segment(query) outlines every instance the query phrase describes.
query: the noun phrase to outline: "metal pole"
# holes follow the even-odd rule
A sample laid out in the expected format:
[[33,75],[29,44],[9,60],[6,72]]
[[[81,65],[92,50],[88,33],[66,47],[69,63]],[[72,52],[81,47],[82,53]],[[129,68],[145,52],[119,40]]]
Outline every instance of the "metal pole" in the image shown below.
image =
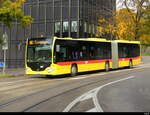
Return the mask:
[[4,63],[3,70],[3,74],[5,74],[6,64],[6,50],[4,50]]
[[46,3],[44,4],[45,8],[45,36],[47,36],[47,4]]
[[71,2],[73,1],[69,0],[69,36],[67,37],[71,37]]
[[39,34],[39,27],[40,15],[40,1],[38,0],[37,5],[38,5],[37,10],[37,23],[38,21],[37,26],[37,37],[41,36]]
[[61,0],[61,6],[60,4],[61,9],[60,7],[61,13],[61,27],[60,36],[62,39],[63,35],[63,1]]
[[78,0],[78,25],[77,38],[81,37],[80,36],[80,0]]
[[53,30],[52,35],[54,38],[55,34],[55,1],[53,0]]

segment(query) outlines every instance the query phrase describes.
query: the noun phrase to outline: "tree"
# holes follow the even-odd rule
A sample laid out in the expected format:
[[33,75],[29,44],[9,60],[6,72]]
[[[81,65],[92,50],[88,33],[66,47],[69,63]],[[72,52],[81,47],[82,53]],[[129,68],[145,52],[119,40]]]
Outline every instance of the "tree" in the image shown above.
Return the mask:
[[32,23],[33,19],[32,20],[31,16],[24,16],[23,9],[22,11],[22,6],[25,1],[26,0],[13,0],[15,1],[9,0],[0,0],[0,22],[3,22],[6,26],[10,28],[12,26],[12,22],[16,21],[20,23],[22,23],[20,24],[24,27],[28,26]]
[[[12,23],[15,22],[16,22],[20,23],[22,27],[26,27],[30,25],[33,21],[33,18],[30,16],[25,16],[23,10],[22,11],[22,6],[25,1],[26,0],[0,0],[0,22],[1,22],[6,25],[9,29],[10,28],[12,27]],[[2,37],[0,37],[0,44],[4,43],[3,42]]]
[[[150,0],[120,0],[118,1],[119,3],[117,4],[121,4],[124,8],[116,11],[116,14],[115,12],[112,20],[111,18],[111,21],[107,21],[107,19],[105,24],[100,24],[101,28],[99,28],[100,32],[101,30],[103,34],[104,30],[107,34],[108,31],[106,31],[107,30],[112,30],[110,31],[109,32],[114,35],[115,35],[117,39],[132,40],[141,40],[141,42],[145,44],[147,41],[147,44],[150,44],[148,39],[150,39],[147,37],[150,37]],[[145,38],[146,40],[143,39]],[[112,22],[113,19],[113,23]]]
[[141,43],[146,46],[150,46],[150,6],[146,8],[144,18],[143,16],[144,21],[143,22],[143,27],[141,28],[141,32],[142,34],[140,38]]
[[0,38],[0,44],[4,43],[3,42],[2,38]]
[[134,38],[135,40],[139,40],[141,35],[140,30],[141,32],[141,27],[143,23],[141,23],[144,15],[145,15],[145,12],[147,8],[148,6],[149,8],[150,2],[149,0],[122,0],[123,5],[124,5],[129,13],[133,13],[131,11],[135,12],[134,13],[131,18],[134,24]]
[[134,32],[133,24],[134,24],[132,20],[130,19],[132,18],[131,15],[134,15],[134,12],[131,11],[130,13],[126,10],[128,9],[119,9],[121,10],[117,10],[112,17],[108,19],[102,18],[99,20],[100,26],[99,25],[98,30],[102,35],[104,34],[108,34],[106,35],[110,34],[111,35],[111,39],[115,36],[116,39],[123,40],[132,40],[134,39],[134,35],[133,30]]

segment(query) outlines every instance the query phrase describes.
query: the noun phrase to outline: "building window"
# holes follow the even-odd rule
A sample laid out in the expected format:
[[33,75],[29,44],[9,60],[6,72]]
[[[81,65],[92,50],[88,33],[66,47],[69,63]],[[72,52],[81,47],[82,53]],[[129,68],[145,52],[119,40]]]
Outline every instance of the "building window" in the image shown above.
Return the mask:
[[91,35],[92,28],[91,24],[89,24],[89,32]]
[[95,34],[95,26],[96,25],[92,24],[92,34]]
[[87,22],[85,22],[84,25],[84,32],[88,33],[87,32]]
[[56,22],[55,25],[55,33],[60,33],[61,22],[60,24],[60,22]]
[[63,23],[63,32],[68,32],[69,31],[68,27],[69,29],[69,23],[70,22],[66,21],[64,22]]
[[72,21],[71,28],[71,32],[77,32],[77,29],[78,25],[77,21]]

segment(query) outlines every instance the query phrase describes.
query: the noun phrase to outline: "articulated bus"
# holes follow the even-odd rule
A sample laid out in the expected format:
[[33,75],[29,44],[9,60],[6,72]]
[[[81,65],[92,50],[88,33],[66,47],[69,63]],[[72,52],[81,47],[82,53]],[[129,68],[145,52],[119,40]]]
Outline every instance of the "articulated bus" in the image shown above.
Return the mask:
[[91,38],[82,39],[64,38],[59,38],[55,37],[53,38],[32,38],[27,40],[26,47],[26,56],[25,60],[26,66],[26,74],[33,75],[37,74],[40,75],[58,75],[71,74],[71,76],[74,76],[78,74],[76,73],[89,71],[102,70],[109,71],[110,69],[114,69],[126,67],[130,67],[130,68],[136,65],[140,64],[141,60],[140,45],[140,42],[136,41],[130,41],[118,40],[110,41],[105,39]]

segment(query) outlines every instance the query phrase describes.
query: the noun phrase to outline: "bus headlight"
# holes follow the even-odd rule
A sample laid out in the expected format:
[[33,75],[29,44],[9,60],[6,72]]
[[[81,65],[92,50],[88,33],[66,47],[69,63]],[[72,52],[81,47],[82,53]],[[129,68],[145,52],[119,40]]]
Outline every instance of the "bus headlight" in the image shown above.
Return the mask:
[[49,73],[55,70],[52,68],[51,68],[47,70],[48,72]]

